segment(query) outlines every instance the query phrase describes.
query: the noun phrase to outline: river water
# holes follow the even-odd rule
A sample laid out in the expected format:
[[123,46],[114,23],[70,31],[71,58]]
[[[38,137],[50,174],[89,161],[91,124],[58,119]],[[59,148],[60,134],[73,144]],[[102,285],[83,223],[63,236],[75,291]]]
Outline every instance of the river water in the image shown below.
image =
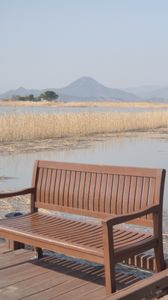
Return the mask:
[[8,178],[0,181],[0,190],[12,189],[16,189],[30,186],[31,184],[32,170],[34,161],[38,159],[75,162],[102,164],[106,164],[126,166],[152,167],[157,168],[165,168],[167,171],[167,176],[165,190],[164,205],[164,209],[168,211],[168,140],[162,139],[155,139],[135,137],[107,137],[100,140],[88,143],[85,147],[85,143],[82,147],[75,147],[75,149],[67,148],[69,149],[61,150],[57,149],[53,151],[45,151],[29,153],[23,153],[0,156],[0,176]]
[[[134,112],[132,113],[139,112],[162,110],[164,108],[141,107],[143,108],[137,107],[131,107],[131,103],[129,107],[120,107],[122,106],[114,107],[101,107],[97,106],[91,107],[92,106],[77,107],[53,106],[4,106],[0,106],[0,115],[11,113],[66,113],[71,112],[69,113],[84,112]],[[165,106],[164,110],[168,110]]]

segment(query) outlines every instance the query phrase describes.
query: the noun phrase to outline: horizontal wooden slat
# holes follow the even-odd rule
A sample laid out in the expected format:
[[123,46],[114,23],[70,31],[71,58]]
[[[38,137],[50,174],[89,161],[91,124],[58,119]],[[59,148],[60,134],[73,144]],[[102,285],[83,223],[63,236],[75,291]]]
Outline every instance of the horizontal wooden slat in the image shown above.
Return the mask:
[[67,170],[76,171],[84,171],[94,173],[103,173],[121,175],[125,175],[130,176],[128,175],[136,176],[140,176],[144,175],[148,177],[156,177],[160,176],[163,170],[161,169],[149,168],[122,166],[124,167],[118,166],[100,165],[88,164],[72,163],[66,162],[44,161],[38,161],[38,167],[46,168]]
[[112,216],[112,214],[100,212],[97,212],[92,210],[82,209],[70,207],[66,207],[59,205],[54,205],[45,203],[37,202],[35,204],[36,209],[37,208],[41,208],[63,212],[75,214],[86,216],[88,216],[98,218],[100,219]]
[[[36,213],[11,219],[8,219],[0,221],[0,234],[10,239],[12,237],[18,241],[34,245],[38,247],[43,244],[43,246],[50,250],[61,251],[65,253],[64,249],[68,249],[68,255],[72,249],[72,255],[76,253],[77,249],[82,255],[82,257],[86,258],[85,253],[92,256],[92,260],[95,261],[93,256],[99,257],[103,257],[103,237],[102,226],[92,223],[87,223],[82,221],[62,218],[46,214]],[[133,232],[126,230],[116,229],[114,232],[114,248],[118,257],[118,251],[122,253],[122,249],[126,248],[131,245],[143,245],[148,244],[148,240],[152,240],[151,235],[137,232]],[[80,257],[79,253],[76,257]]]

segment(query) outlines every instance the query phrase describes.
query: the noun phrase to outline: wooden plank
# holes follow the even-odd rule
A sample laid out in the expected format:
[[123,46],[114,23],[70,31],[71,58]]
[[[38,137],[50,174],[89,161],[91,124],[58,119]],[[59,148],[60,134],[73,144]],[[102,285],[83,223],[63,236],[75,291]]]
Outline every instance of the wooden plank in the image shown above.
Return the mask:
[[156,274],[149,278],[141,280],[140,282],[131,286],[130,287],[118,292],[110,297],[106,298],[108,300],[138,300],[143,298],[150,297],[150,299],[154,298],[157,294],[157,296],[161,295],[160,296],[164,295],[164,290],[162,293],[162,290],[167,289],[167,294],[168,292],[168,269],[165,270]]
[[55,286],[51,287],[52,288],[42,290],[34,293],[25,299],[32,300],[36,300],[57,299],[76,299],[77,296],[83,291],[88,291],[92,285],[88,286],[89,284],[81,279],[74,278],[70,278],[67,276],[65,281],[60,284],[55,283]]
[[0,239],[0,254],[2,254],[9,250],[8,247],[9,243],[10,242],[5,240],[5,239]]
[[125,184],[124,188],[123,203],[123,213],[128,213],[129,211],[129,202],[130,194],[131,180],[131,176],[125,176]]
[[86,176],[85,184],[84,193],[84,197],[83,202],[84,200],[84,205],[83,209],[89,210],[89,199],[90,193],[89,195],[90,190],[91,180],[91,173],[88,173],[87,171]]
[[48,169],[46,181],[45,194],[45,201],[46,203],[50,203],[50,196],[51,182],[52,169]]
[[137,184],[137,178],[133,176],[132,175],[131,179],[130,194],[129,201],[128,205],[129,209],[128,211],[129,213],[135,211],[135,199]]
[[125,180],[124,176],[120,176],[119,179],[118,195],[117,200],[117,214],[122,214],[123,210],[123,204],[124,200],[123,202],[124,198],[123,200],[124,188],[124,184]]
[[150,178],[149,194],[148,199],[148,205],[153,205],[154,203],[154,195],[155,189],[156,179],[152,178]]
[[142,209],[146,207],[147,207],[148,202],[149,188],[149,178],[145,177],[143,181],[143,189],[142,193],[141,206]]
[[95,195],[96,179],[96,174],[94,173],[92,173],[91,178],[90,190],[89,197],[89,210],[92,211],[94,210],[94,199]]
[[94,173],[102,173],[121,175],[141,176],[144,174],[148,177],[159,177],[163,174],[163,169],[149,168],[139,167],[119,166],[100,165],[92,164],[88,164],[76,163],[64,162],[48,161],[42,160],[44,161],[38,161],[38,167],[55,169],[66,170],[79,171],[80,173],[81,169],[83,171]]
[[115,214],[117,214],[117,207],[118,193],[119,177],[119,175],[114,175],[113,184],[112,196],[111,211],[112,212]]
[[141,207],[142,196],[143,184],[143,179],[142,177],[138,177],[137,180],[137,186],[135,198],[135,210],[139,210]]
[[59,205],[59,192],[60,186],[61,176],[61,172],[60,170],[56,170],[56,178],[54,191],[53,200],[53,205]]
[[[75,284],[75,288],[72,288],[72,282],[71,285],[70,290],[67,290],[67,286],[65,282],[64,288],[64,292],[61,293],[63,294],[57,295],[56,296],[57,298],[55,299],[60,300],[67,300],[72,299],[74,300],[79,298],[79,295],[85,296],[83,295],[88,294],[88,291],[92,292],[93,291],[97,288],[96,284],[92,283],[84,282],[81,281],[79,285],[80,286],[76,286],[76,282],[74,282]],[[51,298],[50,299],[54,300],[55,298],[55,296],[54,296]]]
[[75,182],[74,189],[74,193],[73,197],[74,201],[73,202],[73,208],[78,208],[79,200],[79,194],[80,184],[81,176],[81,172],[76,172]]
[[128,286],[110,296],[106,296],[106,291],[104,287],[104,272],[102,267],[98,268],[92,265],[81,263],[78,259],[78,261],[52,256],[47,256],[40,260],[29,260],[33,255],[33,251],[23,250],[11,251],[1,255],[0,258],[4,265],[4,269],[0,271],[0,284],[1,294],[0,298],[4,300],[26,299],[31,300],[43,300],[48,299],[67,300],[71,299],[86,300],[94,299],[99,300],[138,300],[148,296],[165,295],[160,290],[168,288],[168,269],[154,275],[149,278],[142,280],[135,284],[131,284],[138,279],[132,275],[128,275],[125,273],[116,273],[117,285]]
[[40,168],[38,172],[38,178],[36,188],[36,200],[37,202],[41,202],[41,188],[43,176],[43,173],[44,169]]
[[[11,250],[6,252],[2,255],[0,255],[0,270],[2,270],[6,268],[9,268],[13,266],[17,266],[17,265],[22,263],[26,261],[32,259],[30,258],[34,257],[34,253],[29,251],[23,250],[25,249],[21,249],[16,251],[11,251]],[[5,254],[5,258],[4,256]]]
[[64,195],[65,187],[66,175],[67,171],[66,170],[62,170],[61,175],[59,190],[59,205],[64,206]]
[[85,186],[86,178],[86,174],[85,172],[81,172],[80,182],[79,193],[78,201],[79,199],[78,203],[78,207],[81,209],[85,208],[84,207],[84,200]]
[[45,274],[46,278],[48,276],[48,272],[49,272],[46,268],[42,268],[39,266],[34,267],[31,263],[31,261],[27,263],[24,256],[24,264],[20,259],[19,263],[16,264],[12,266],[6,267],[0,270],[0,289],[4,289],[10,285],[18,284],[18,282],[20,282],[23,280],[34,278],[35,281],[36,279],[36,277],[41,274]]
[[69,191],[70,185],[71,173],[72,172],[68,171],[66,173],[65,183],[64,190],[64,195],[63,193],[64,199],[64,203],[65,207],[68,207],[69,205]]
[[75,299],[82,300],[89,300],[93,299],[94,300],[94,299],[98,300],[102,300],[106,299],[106,293],[105,289],[100,286],[96,286],[98,287],[94,287],[96,288],[92,290],[91,289],[87,291],[82,295],[77,295],[79,296]]
[[102,180],[102,174],[100,174],[98,173],[96,177],[95,190],[94,197],[94,201],[93,210],[97,212],[99,211],[100,197],[101,182]]
[[51,177],[51,181],[49,195],[49,202],[50,204],[54,204],[54,192],[55,188],[56,176],[56,170],[53,169],[52,172]]
[[24,278],[24,280],[19,281],[13,284],[11,289],[7,286],[3,288],[1,288],[1,297],[7,296],[8,298],[6,299],[12,299],[14,300],[19,298],[19,299],[27,297],[27,296],[35,294],[41,291],[43,291],[49,289],[57,284],[58,285],[63,283],[67,280],[66,279],[64,274],[59,274],[59,275],[55,272],[50,270],[46,273],[41,273],[37,275],[30,278]]
[[102,176],[102,180],[100,190],[99,206],[99,211],[104,212],[105,212],[106,203],[106,199],[107,183],[107,174],[103,174]]
[[45,200],[46,196],[46,192],[45,194],[46,187],[47,175],[48,170],[46,167],[43,171],[43,174],[41,184],[40,191],[41,189],[41,201],[42,203],[46,203],[46,198]]
[[71,171],[70,179],[69,194],[69,207],[71,208],[75,205],[73,204],[74,202],[74,193],[75,183],[76,173],[73,171]]

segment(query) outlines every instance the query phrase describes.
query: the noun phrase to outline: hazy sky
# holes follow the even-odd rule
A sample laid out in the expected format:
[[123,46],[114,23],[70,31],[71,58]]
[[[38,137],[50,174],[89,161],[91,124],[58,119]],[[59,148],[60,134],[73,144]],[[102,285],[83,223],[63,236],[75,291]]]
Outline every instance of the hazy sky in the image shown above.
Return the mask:
[[27,88],[41,88],[62,87],[82,76],[91,76],[106,86],[120,88],[149,84],[168,85],[168,0],[163,0],[0,0],[0,93],[23,86]]

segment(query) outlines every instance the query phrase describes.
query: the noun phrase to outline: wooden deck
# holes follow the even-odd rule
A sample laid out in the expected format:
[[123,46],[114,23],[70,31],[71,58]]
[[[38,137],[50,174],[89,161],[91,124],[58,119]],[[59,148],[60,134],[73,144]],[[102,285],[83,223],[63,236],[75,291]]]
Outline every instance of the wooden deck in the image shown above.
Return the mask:
[[[106,296],[106,290],[104,286],[104,270],[103,266],[92,265],[86,262],[77,261],[69,258],[65,258],[61,256],[46,256],[38,261],[34,256],[34,252],[30,250],[25,250],[21,249],[16,251],[7,251],[5,245],[0,244],[0,300],[13,299],[24,299],[33,300],[38,299],[42,300],[55,299],[62,300],[77,299],[81,300],[92,299],[100,300],[139,299],[135,294],[138,288],[142,290],[140,295],[143,295],[144,287],[144,280],[139,281],[138,287],[136,283],[140,280],[133,275],[128,275],[121,271],[117,271],[117,287],[120,291],[111,296]],[[168,272],[163,276],[165,280],[161,280],[159,275],[158,280],[157,290],[156,286],[150,291],[158,292],[159,287],[164,288],[167,283],[168,285]],[[144,279],[151,281],[152,276],[148,279]],[[127,289],[131,284],[131,288]],[[124,292],[124,299],[123,296],[123,290]]]

